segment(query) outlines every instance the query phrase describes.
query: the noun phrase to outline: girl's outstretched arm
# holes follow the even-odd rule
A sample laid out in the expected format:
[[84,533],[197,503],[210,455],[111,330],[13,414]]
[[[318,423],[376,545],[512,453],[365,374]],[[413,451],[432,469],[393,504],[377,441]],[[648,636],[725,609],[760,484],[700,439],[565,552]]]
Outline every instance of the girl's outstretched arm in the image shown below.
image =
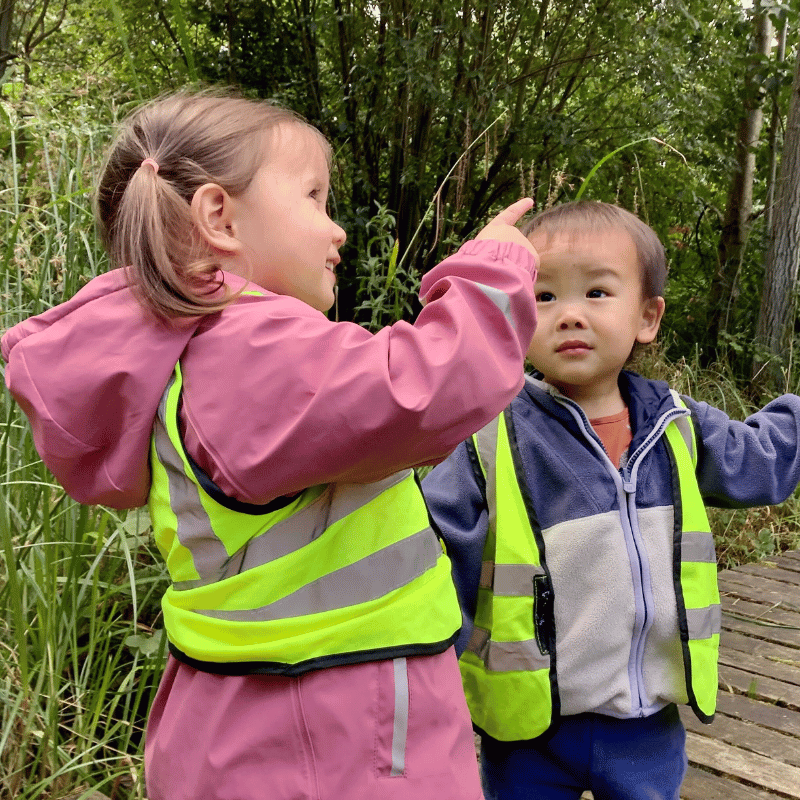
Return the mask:
[[[201,326],[182,357],[185,382],[183,413],[187,449],[224,492],[247,502],[259,503],[324,482],[371,482],[406,467],[438,462],[508,405],[522,385],[524,357],[535,327],[534,281],[537,263],[535,252],[512,224],[530,205],[522,200],[486,227],[482,233],[423,277],[421,292],[424,307],[414,325],[402,321],[373,334],[352,323],[335,323],[296,299],[272,294],[244,298]],[[494,225],[497,238],[484,237]]]

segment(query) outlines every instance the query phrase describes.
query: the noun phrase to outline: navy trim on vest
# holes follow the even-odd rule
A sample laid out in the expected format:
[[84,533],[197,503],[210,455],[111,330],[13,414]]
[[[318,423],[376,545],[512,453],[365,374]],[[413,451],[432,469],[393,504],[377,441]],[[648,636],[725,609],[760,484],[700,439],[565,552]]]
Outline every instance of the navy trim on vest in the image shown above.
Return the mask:
[[437,655],[444,652],[455,643],[458,635],[458,630],[445,641],[423,644],[410,644],[393,647],[379,648],[318,657],[292,664],[281,662],[261,661],[211,662],[194,659],[185,654],[170,641],[168,643],[169,651],[177,660],[202,672],[230,676],[238,676],[264,674],[292,677],[301,675],[314,670],[324,669],[332,667],[405,657]]
[[[545,574],[551,598],[553,597],[552,581],[546,561],[545,544],[535,511],[527,481],[524,467],[518,443],[511,405],[503,412],[517,481],[540,557],[540,564]],[[547,632],[550,638],[549,647],[550,662],[549,679],[551,690],[551,719],[549,728],[536,738],[553,736],[561,715],[560,697],[558,689],[556,666],[556,647],[555,624],[553,619]],[[552,600],[548,605],[552,614],[553,608]],[[534,618],[534,629],[538,630],[537,622]]]
[[[278,497],[265,504],[253,504],[238,500],[225,494],[202,469],[192,457],[187,450],[182,436],[179,436],[181,447],[195,477],[203,490],[218,504],[230,510],[249,515],[258,516],[280,510],[293,502],[296,496],[284,496]],[[176,405],[176,418],[177,430],[181,431],[180,418],[181,398]]]
[[465,445],[473,475],[475,479],[478,488],[483,498],[485,504],[487,500],[486,483],[486,478],[484,474],[482,464],[475,445],[473,437],[466,439]]
[[693,687],[691,672],[691,654],[689,646],[689,638],[688,623],[681,579],[683,514],[681,487],[676,458],[668,441],[665,447],[670,461],[672,486],[674,519],[673,544],[673,580],[676,598],[676,605],[683,659],[685,682],[687,692],[688,704],[700,720],[706,724],[713,721],[714,715],[707,715],[699,707]]

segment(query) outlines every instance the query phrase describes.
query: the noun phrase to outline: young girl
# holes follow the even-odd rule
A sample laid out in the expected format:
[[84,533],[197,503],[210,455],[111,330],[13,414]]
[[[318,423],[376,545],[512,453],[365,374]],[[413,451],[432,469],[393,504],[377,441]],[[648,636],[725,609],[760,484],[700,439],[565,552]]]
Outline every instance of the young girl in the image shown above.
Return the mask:
[[423,309],[414,325],[400,322],[373,335],[356,325],[328,320],[345,232],[327,216],[330,148],[319,132],[289,111],[264,102],[205,93],[175,95],[144,106],[124,124],[107,157],[96,199],[101,232],[115,270],[91,280],[73,299],[8,331],[1,342],[8,387],[30,419],[38,452],[72,498],[126,509],[150,502],[154,533],[173,580],[162,601],[171,654],[148,724],[145,753],[148,800],[284,800],[309,797],[324,800],[476,800],[481,796],[471,731],[452,645],[461,623],[447,559],[432,529],[411,467],[436,462],[501,411],[521,388],[523,358],[535,328],[535,251],[513,225],[531,205],[527,199],[513,205],[422,280]]

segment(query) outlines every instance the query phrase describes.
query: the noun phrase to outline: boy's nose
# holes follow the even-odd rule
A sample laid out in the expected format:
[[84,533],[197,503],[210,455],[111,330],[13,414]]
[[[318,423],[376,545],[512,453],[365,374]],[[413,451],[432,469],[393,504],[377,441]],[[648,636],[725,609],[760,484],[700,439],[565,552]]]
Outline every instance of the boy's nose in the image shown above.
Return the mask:
[[576,308],[572,307],[568,307],[563,310],[560,318],[558,326],[560,330],[567,330],[573,328],[581,330],[587,327],[584,315]]

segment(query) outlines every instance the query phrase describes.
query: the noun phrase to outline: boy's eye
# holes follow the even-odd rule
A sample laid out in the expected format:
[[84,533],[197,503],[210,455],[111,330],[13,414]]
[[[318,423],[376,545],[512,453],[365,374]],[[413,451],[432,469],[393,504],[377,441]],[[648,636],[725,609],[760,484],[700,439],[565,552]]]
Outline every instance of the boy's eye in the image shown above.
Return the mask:
[[550,292],[544,291],[536,294],[536,302],[550,302],[555,300],[555,295]]
[[599,289],[593,289],[587,292],[587,297],[591,299],[602,298],[608,296],[608,294],[605,290]]

